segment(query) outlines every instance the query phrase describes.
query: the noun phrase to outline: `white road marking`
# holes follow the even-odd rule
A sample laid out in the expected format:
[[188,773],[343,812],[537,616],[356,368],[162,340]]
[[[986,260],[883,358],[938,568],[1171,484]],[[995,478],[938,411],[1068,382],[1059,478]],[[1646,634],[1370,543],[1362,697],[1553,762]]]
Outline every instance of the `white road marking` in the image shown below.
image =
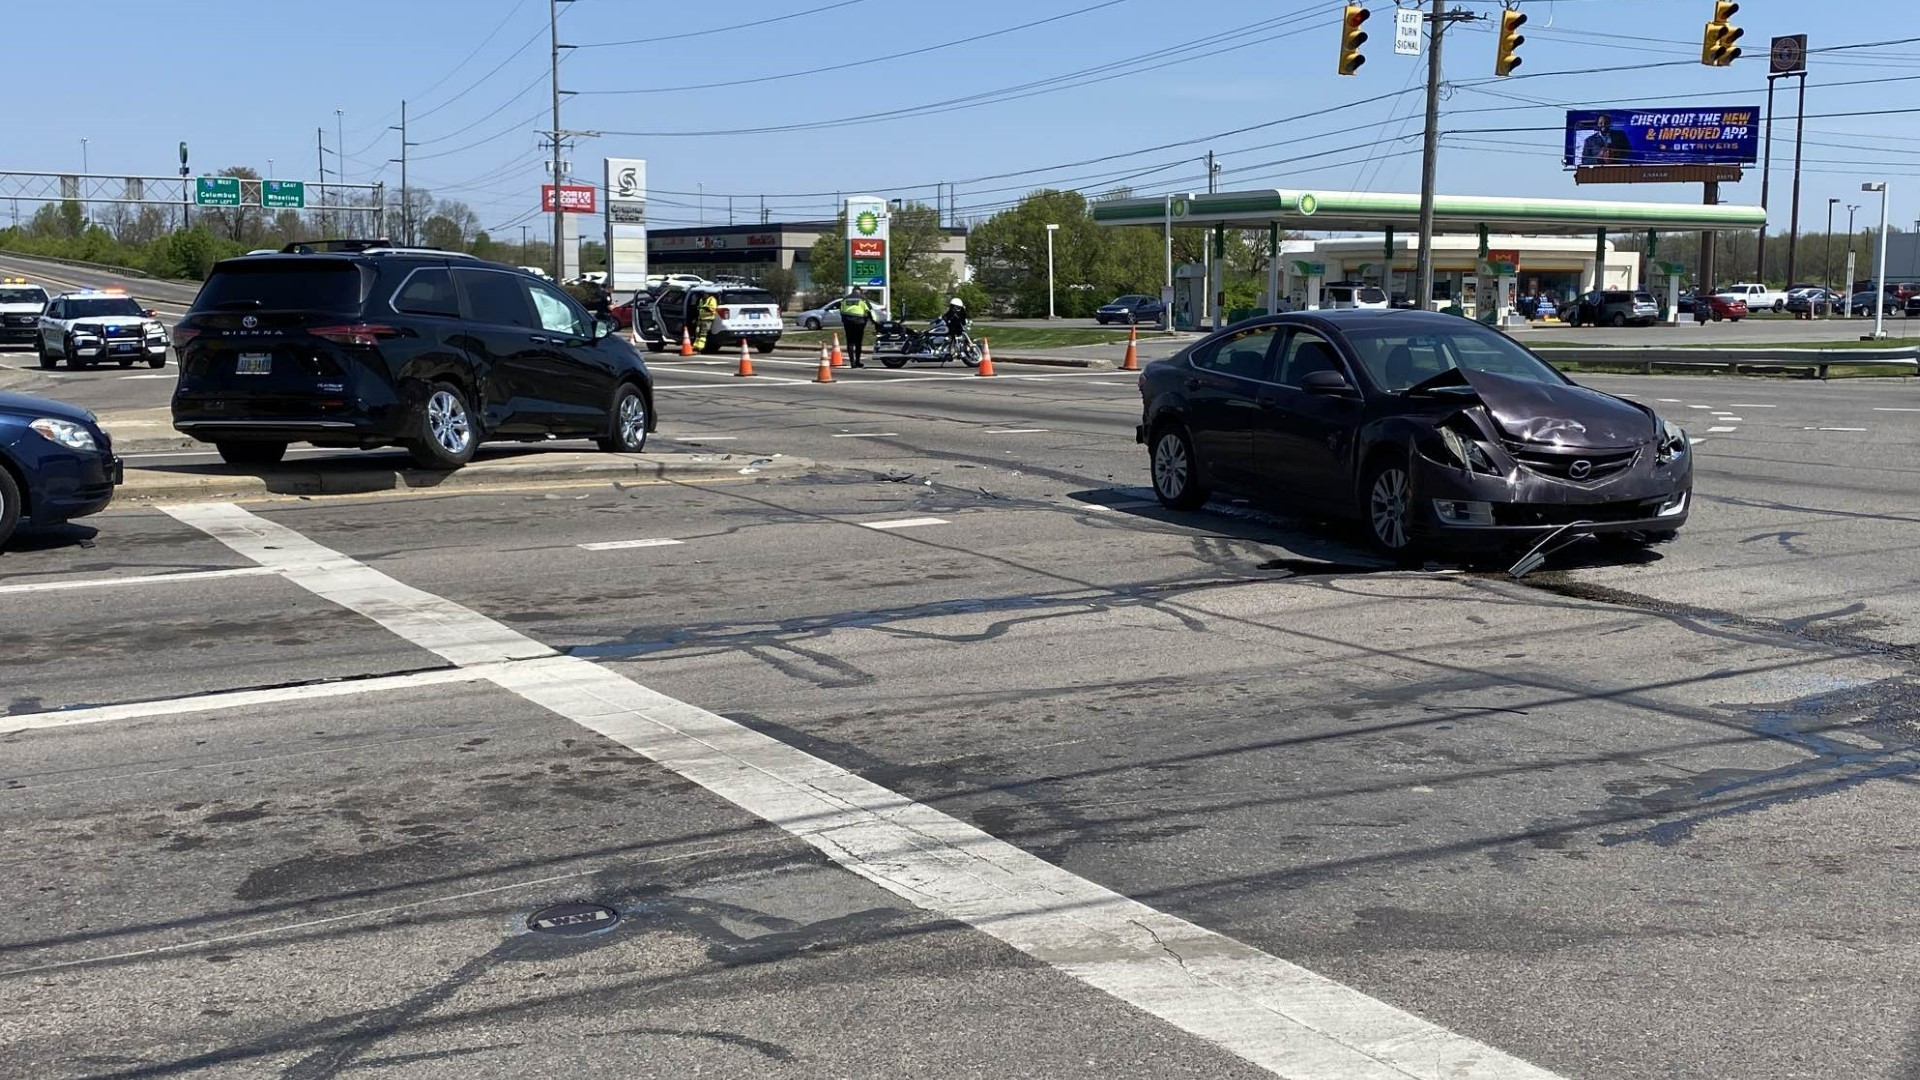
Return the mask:
[[1689,438],[1689,446],[1698,446],[1707,442],[1708,440],[1704,438]]
[[694,443],[699,442],[728,441],[737,441],[738,437],[734,436],[698,436],[694,437],[679,438],[670,441]]
[[1914,412],[1920,412],[1920,408],[1892,407],[1874,407],[1872,411],[1885,412],[1897,412],[1901,413]]
[[1049,429],[1037,428],[1006,428],[1004,429],[984,429],[984,434],[995,435],[1004,435],[1038,433],[1044,433]]
[[1712,406],[1704,405],[1688,405],[1687,407],[1691,409],[1697,410],[1710,411]]
[[577,545],[581,549],[589,551],[604,551],[652,547],[675,546],[683,544],[682,540],[667,538],[650,538],[607,542],[585,543]]
[[1682,399],[1678,399],[1658,398],[1657,401],[1661,403],[1681,403]]
[[867,438],[890,437],[897,437],[899,433],[893,432],[869,432],[867,433],[837,433],[829,436],[835,438]]
[[871,529],[884,530],[910,528],[937,525],[950,524],[949,520],[933,517],[919,517],[873,522],[862,522],[858,524]]
[[177,379],[177,375],[166,373],[146,373],[148,374],[125,375],[120,377],[121,381],[134,380],[171,379]]
[[170,506],[166,511],[332,601],[457,664],[492,664],[486,678],[532,702],[626,747],[808,843],[838,865],[923,909],[961,921],[1133,1006],[1291,1080],[1437,1080],[1463,1077],[1558,1080],[1553,1074],[1253,947],[1124,897],[945,814],[724,717],[664,695],[584,659],[556,655],[539,643],[451,601],[422,592],[229,503]]
[[1736,408],[1774,408],[1777,406],[1770,404],[1744,403],[1730,403],[1731,407]]
[[208,571],[192,571],[107,578],[95,578],[33,582],[0,586],[0,594],[36,593],[95,588],[128,587],[203,581],[222,578],[268,576],[274,572],[270,567],[250,566]]
[[[0,716],[0,733],[180,715],[381,692],[455,683],[483,681],[489,678],[489,665],[474,665],[379,677],[210,694],[140,702],[4,716]],[[260,567],[270,574],[271,567]]]
[[1729,414],[1730,410],[1713,410],[1712,415],[1716,417],[1727,415]]
[[1742,417],[1726,414],[1720,414],[1716,413],[1713,417],[1714,420],[1721,422],[1744,422]]
[[1733,432],[1738,429],[1733,426],[1712,426],[1707,429],[1708,434],[1716,434]]
[[1864,432],[1869,429],[1862,427],[1804,427],[1803,430],[1830,432]]

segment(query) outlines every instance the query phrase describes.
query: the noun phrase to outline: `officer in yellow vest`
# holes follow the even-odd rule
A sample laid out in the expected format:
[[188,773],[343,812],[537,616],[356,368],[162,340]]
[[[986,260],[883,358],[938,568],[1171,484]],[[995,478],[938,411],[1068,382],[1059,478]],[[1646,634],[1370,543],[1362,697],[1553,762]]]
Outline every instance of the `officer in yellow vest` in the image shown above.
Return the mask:
[[854,369],[863,367],[863,347],[867,327],[872,315],[872,307],[858,288],[853,288],[839,306],[842,324],[847,336],[851,365]]
[[718,302],[716,295],[710,292],[703,295],[697,306],[696,332],[693,344],[696,351],[705,352],[709,335],[717,316]]

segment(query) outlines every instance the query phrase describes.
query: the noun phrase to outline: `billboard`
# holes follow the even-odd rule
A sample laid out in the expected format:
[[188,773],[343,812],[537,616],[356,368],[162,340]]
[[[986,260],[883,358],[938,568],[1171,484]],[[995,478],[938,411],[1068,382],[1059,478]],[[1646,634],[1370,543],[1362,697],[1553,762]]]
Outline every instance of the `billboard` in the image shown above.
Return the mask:
[[1566,117],[1563,165],[1570,167],[1595,167],[1615,165],[1739,165],[1757,162],[1759,151],[1759,107],[1747,106],[1657,110],[1634,109],[1570,110]]
[[[559,189],[562,208],[566,213],[597,214],[596,203],[597,188],[585,185],[563,185]],[[542,204],[543,212],[550,213],[554,212],[555,186],[550,184],[541,186]]]

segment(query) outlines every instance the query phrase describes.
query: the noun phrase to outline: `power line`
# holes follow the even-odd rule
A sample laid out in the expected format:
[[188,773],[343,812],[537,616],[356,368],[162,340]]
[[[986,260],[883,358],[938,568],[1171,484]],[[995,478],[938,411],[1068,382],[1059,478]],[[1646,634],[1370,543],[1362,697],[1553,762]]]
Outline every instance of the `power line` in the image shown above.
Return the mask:
[[[661,42],[706,36],[719,33],[732,34],[744,29],[738,21],[697,31],[635,39],[581,45],[576,48],[585,49],[638,45],[649,45]],[[757,20],[747,28],[777,23],[854,5],[865,0],[840,0],[822,6],[773,18]]]
[[669,93],[764,83],[830,72],[842,72],[849,68],[889,62],[974,43],[1060,21],[1099,10],[1116,6],[1130,0],[1104,0],[1089,6],[1045,18],[916,49],[853,60],[845,60],[810,69],[743,79],[734,79],[704,84],[682,84],[660,87],[618,90],[578,91],[583,96],[608,96]]

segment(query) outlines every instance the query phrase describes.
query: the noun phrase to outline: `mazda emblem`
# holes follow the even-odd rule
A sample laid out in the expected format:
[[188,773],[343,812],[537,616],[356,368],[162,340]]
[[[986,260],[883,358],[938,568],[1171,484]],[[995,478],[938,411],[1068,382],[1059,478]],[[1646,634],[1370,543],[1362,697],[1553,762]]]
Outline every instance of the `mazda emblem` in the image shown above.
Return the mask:
[[245,328],[251,329],[257,327],[259,321],[256,316],[248,315],[241,318],[241,325]]
[[1593,469],[1590,462],[1583,459],[1572,462],[1569,467],[1569,475],[1572,479],[1579,480],[1587,479]]

